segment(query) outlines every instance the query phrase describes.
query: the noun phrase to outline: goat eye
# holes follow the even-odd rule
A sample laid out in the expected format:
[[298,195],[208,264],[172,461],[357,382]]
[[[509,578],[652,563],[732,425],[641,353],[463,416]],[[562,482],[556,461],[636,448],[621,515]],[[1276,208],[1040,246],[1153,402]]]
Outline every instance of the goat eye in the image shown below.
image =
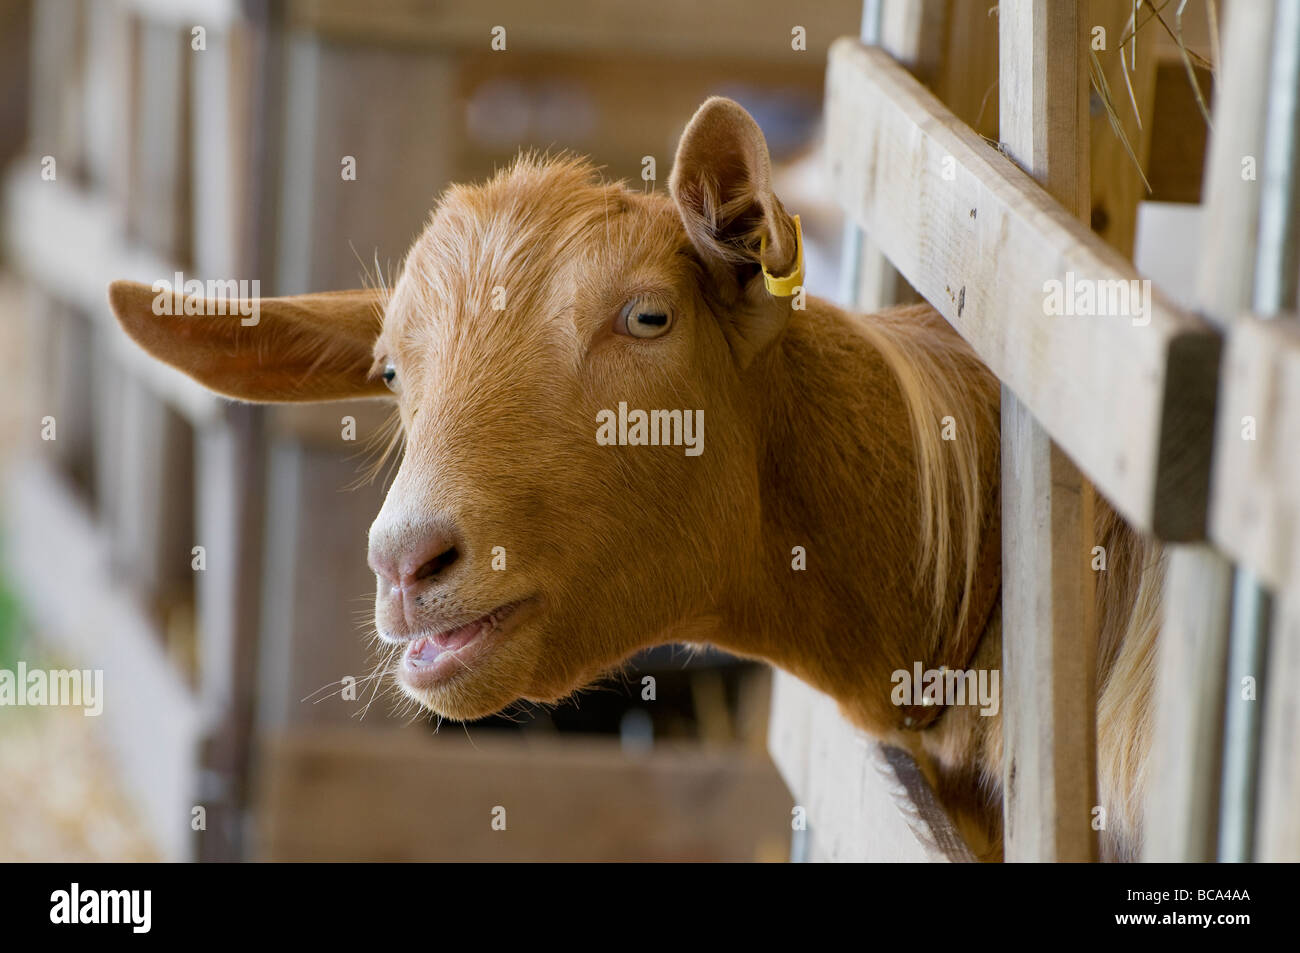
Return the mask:
[[396,393],[398,389],[397,376],[395,365],[391,363],[385,365],[382,375],[382,379],[390,390]]
[[672,313],[666,308],[643,300],[633,300],[624,306],[615,323],[615,332],[638,338],[654,338],[665,334],[672,326]]

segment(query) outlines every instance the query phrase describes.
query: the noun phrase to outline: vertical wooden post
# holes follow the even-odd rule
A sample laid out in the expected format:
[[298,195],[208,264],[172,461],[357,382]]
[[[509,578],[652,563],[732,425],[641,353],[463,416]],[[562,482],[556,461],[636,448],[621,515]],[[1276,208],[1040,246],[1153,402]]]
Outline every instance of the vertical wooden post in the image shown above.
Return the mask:
[[[996,132],[997,103],[991,93],[996,81],[996,32],[985,6],[955,0],[864,0],[861,37],[864,43],[880,46],[924,83],[960,118],[982,133],[987,129],[990,136]],[[872,311],[921,298],[885,257],[874,241],[853,223],[846,225],[843,277],[840,297],[847,306]]]
[[1300,670],[1300,587],[1294,583],[1276,599],[1267,665],[1268,683],[1265,692],[1265,721],[1261,740],[1259,790],[1259,814],[1254,846],[1256,860],[1272,863],[1300,861],[1300,760],[1296,757],[1300,746],[1300,699],[1295,690],[1296,678]]
[[[1218,860],[1244,863],[1253,859],[1257,811],[1260,794],[1262,709],[1278,689],[1266,661],[1273,609],[1272,596],[1250,565],[1244,562],[1235,568],[1228,646],[1228,679],[1226,684],[1222,792],[1219,821]],[[1248,303],[1257,313],[1270,316],[1294,303],[1294,257],[1287,264],[1284,250],[1295,224],[1291,214],[1292,118],[1289,103],[1294,103],[1295,91],[1277,82],[1280,67],[1286,84],[1295,82],[1293,71],[1285,68],[1291,56],[1289,31],[1282,25],[1296,9],[1296,0],[1284,0],[1264,6],[1270,29],[1256,55],[1265,64],[1264,80],[1251,92],[1265,110],[1256,156],[1259,165],[1258,212],[1252,289]],[[1255,679],[1263,704],[1241,687],[1245,679]],[[1244,307],[1226,315],[1231,322]],[[1210,267],[1222,266],[1212,259],[1204,263]],[[1285,757],[1291,761],[1295,752],[1288,750]],[[1274,113],[1280,104],[1282,115]]]
[[[861,36],[864,43],[880,46],[924,82],[930,82],[941,57],[946,13],[944,0],[864,0]],[[844,276],[841,293],[847,306],[873,311],[896,304],[919,300],[919,296],[886,258],[872,238],[850,222],[846,227],[847,238],[844,257]]]
[[[1220,789],[1226,730],[1233,731],[1234,714],[1224,706],[1233,572],[1229,561],[1207,545],[1170,547],[1158,659],[1159,665],[1143,859],[1150,861],[1205,862],[1216,859],[1220,811],[1239,819],[1246,806],[1234,803],[1237,795],[1225,792],[1228,803],[1221,806]],[[1258,52],[1267,48],[1272,19],[1268,5],[1254,4],[1239,8],[1228,22],[1215,92],[1214,119],[1205,179],[1205,225],[1197,294],[1203,315],[1225,328],[1252,302],[1260,194],[1255,180],[1242,175],[1243,157],[1261,155],[1264,132],[1264,103],[1258,92],[1265,87],[1269,59]],[[1220,420],[1219,427],[1236,425]],[[1228,840],[1241,842],[1235,833]]]
[[[226,404],[217,420],[209,421],[196,435],[195,541],[206,549],[207,568],[196,576],[196,608],[200,635],[199,698],[204,725],[199,754],[201,787],[197,795],[207,808],[207,828],[199,839],[197,856],[201,861],[235,862],[251,855],[245,836],[261,626],[264,503],[266,478],[265,410],[252,405]],[[265,90],[274,90],[275,71],[268,66],[268,50],[280,40],[259,19],[251,24],[233,20],[223,28],[209,29],[207,52],[184,63],[190,99],[182,113],[203,118],[186,129],[193,181],[203,186],[193,191],[191,222],[200,223],[191,236],[195,271],[210,278],[268,278],[270,261],[257,237],[258,215],[266,212],[261,174],[267,130],[265,116],[253,109]],[[238,141],[239,149],[222,147]]]
[[189,266],[191,258],[190,177],[190,72],[187,67],[188,34],[169,22],[160,23],[141,18],[138,29],[138,57],[147,67],[138,70],[134,93],[135,125],[127,212],[132,236],[181,265]]
[[232,404],[225,408],[222,421],[206,427],[199,435],[196,450],[198,468],[196,538],[206,549],[207,567],[198,577],[196,597],[200,632],[200,698],[205,731],[201,756],[203,789],[198,793],[208,810],[208,825],[199,845],[198,858],[205,861],[229,861],[244,858],[247,848],[242,839],[256,689],[260,598],[261,549],[265,471],[261,409],[250,405]]
[[[1092,491],[1073,464],[1004,385],[1002,396],[1003,611],[1005,854],[1007,861],[1085,861],[1097,858],[1097,840],[1090,823],[1096,799],[1095,754],[1095,657],[1094,582],[1088,567],[1093,535]],[[1043,0],[1004,0],[999,6],[999,135],[1007,152],[1069,210],[1082,217],[1089,206],[1088,145],[1088,83],[1086,37],[1078,3]]]
[[[1300,242],[1296,226],[1300,210],[1300,0],[1281,0],[1276,4],[1261,193],[1259,252],[1254,293],[1256,312],[1272,315],[1296,310],[1300,293]],[[1289,586],[1272,606],[1272,631],[1253,631],[1248,654],[1256,656],[1268,668],[1264,686],[1264,718],[1258,752],[1258,823],[1254,833],[1254,857],[1272,862],[1300,860],[1300,766],[1296,763],[1300,740],[1300,708],[1294,686],[1300,671],[1300,584],[1293,575]],[[1230,693],[1240,689],[1230,684]]]

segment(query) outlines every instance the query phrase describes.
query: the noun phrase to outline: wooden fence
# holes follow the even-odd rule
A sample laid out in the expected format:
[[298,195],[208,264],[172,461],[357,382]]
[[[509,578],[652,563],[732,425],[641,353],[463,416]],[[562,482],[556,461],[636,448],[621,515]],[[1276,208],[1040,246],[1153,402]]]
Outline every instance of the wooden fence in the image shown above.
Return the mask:
[[[1141,185],[1132,162],[1144,164],[1158,199],[1192,201],[1202,161],[1181,53],[1157,48],[1153,4],[1020,0],[988,4],[867,0],[861,41],[842,39],[831,50],[826,111],[833,184],[853,222],[848,288],[862,307],[876,307],[919,293],[937,307],[1003,381],[1003,690],[1006,859],[1089,860],[1097,858],[1095,732],[1092,493],[1101,492],[1134,527],[1164,542],[1169,553],[1143,857],[1161,860],[1300,860],[1300,575],[1300,325],[1296,321],[1300,6],[1292,1],[1229,4],[1213,96],[1214,129],[1204,167],[1203,227],[1193,311],[1177,306],[1156,288],[1147,321],[1047,317],[1043,283],[1073,275],[1106,282],[1139,278],[1131,260]],[[812,856],[835,859],[969,859],[907,760],[844,724],[830,701],[783,675],[776,685],[770,746],[797,802],[808,810]],[[1098,59],[1134,150],[1129,158],[1088,86],[1098,25],[1109,35],[1111,56]],[[1155,143],[1153,127],[1188,151]],[[1192,10],[1201,19],[1221,11],[1198,3]]]

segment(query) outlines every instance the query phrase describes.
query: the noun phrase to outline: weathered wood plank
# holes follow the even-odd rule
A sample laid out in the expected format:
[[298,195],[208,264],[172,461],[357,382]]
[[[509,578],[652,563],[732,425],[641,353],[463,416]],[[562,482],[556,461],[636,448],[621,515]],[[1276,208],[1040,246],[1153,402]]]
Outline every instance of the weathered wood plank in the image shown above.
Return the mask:
[[1141,310],[1109,301],[1114,315],[1086,317],[1049,315],[1046,281],[1084,280],[1094,289],[1118,289],[1098,282],[1137,280],[1135,268],[1065,210],[1011,162],[972,132],[885,54],[845,38],[833,46],[828,86],[827,123],[833,185],[854,219],[877,236],[890,260],[947,318],[1028,407],[1040,423],[1133,525],[1168,540],[1203,538],[1218,340],[1207,323],[1172,306],[1158,290],[1141,296]]
[[162,609],[192,591],[193,576],[189,566],[193,535],[194,452],[193,435],[187,423],[142,382],[129,376],[122,380],[116,412],[122,417],[115,436],[122,442],[114,457],[121,470],[114,481],[118,494],[113,542],[118,569],[140,595],[156,609]]
[[[1256,310],[1290,326],[1288,356],[1274,380],[1277,415],[1284,429],[1276,438],[1274,453],[1283,459],[1274,464],[1276,471],[1286,471],[1295,486],[1300,456],[1295,442],[1300,404],[1300,363],[1296,359],[1296,311],[1300,306],[1300,198],[1300,3],[1277,0],[1274,13],[1265,143],[1262,165],[1257,269],[1253,305]],[[1249,793],[1255,794],[1256,828],[1241,825],[1246,836],[1253,836],[1253,856],[1267,860],[1300,861],[1300,766],[1296,765],[1300,742],[1300,708],[1294,687],[1300,675],[1300,582],[1295,577],[1293,554],[1300,545],[1300,529],[1291,517],[1277,548],[1288,547],[1291,570],[1283,592],[1256,596],[1248,604],[1262,608],[1256,614],[1254,632],[1234,618],[1232,650],[1236,657],[1240,639],[1263,673],[1266,718],[1259,732],[1258,774]],[[1247,577],[1260,586],[1256,573]]]
[[[284,98],[287,124],[278,174],[280,217],[276,264],[277,286],[282,294],[360,286],[364,272],[395,267],[424,225],[432,197],[452,179],[454,145],[445,131],[456,126],[452,93],[455,75],[450,57],[371,47],[325,43],[315,36],[289,39]],[[348,222],[347,234],[325,234],[318,226],[322,223]],[[343,179],[341,162],[346,155],[356,159],[355,179]],[[401,148],[391,147],[392,129],[403,130]],[[402,97],[389,95],[398,86],[407,91]]]
[[251,759],[262,599],[263,524],[267,519],[264,490],[263,408],[234,404],[226,407],[223,421],[207,426],[198,434],[196,455],[199,477],[195,502],[195,545],[204,546],[205,568],[196,575],[196,609],[200,632],[199,699],[204,720],[204,747],[202,758],[209,822],[199,851],[202,860],[233,860],[247,857],[243,824],[249,796],[246,785]]
[[84,91],[82,85],[84,38],[82,6],[77,0],[51,0],[32,5],[30,109],[28,140],[34,158],[29,168],[34,176],[40,173],[40,159],[47,155],[55,157],[58,177],[67,181],[74,181],[84,168],[85,131],[80,122]]
[[1282,592],[1275,604],[1267,667],[1266,707],[1260,758],[1259,811],[1255,842],[1255,859],[1265,862],[1300,862],[1300,695],[1294,688],[1300,676],[1300,587],[1294,586]]
[[979,135],[996,141],[999,132],[998,73],[998,19],[995,8],[978,1],[948,0],[944,27],[944,46],[940,54],[939,68],[930,85],[937,98]]
[[[842,256],[841,299],[846,306],[871,311],[908,301],[918,300],[916,293],[889,262],[873,239],[853,222],[845,224]],[[864,0],[860,36],[863,43],[881,47],[902,64],[911,68],[920,43],[919,31],[923,17],[907,17],[899,15],[900,11],[918,11],[925,8],[919,5],[910,5],[897,0]]]
[[240,178],[245,170],[242,160],[249,150],[247,126],[241,125],[242,98],[252,92],[241,85],[248,71],[236,58],[239,37],[208,27],[205,52],[193,55],[186,65],[190,73],[193,96],[192,112],[201,119],[192,124],[192,181],[198,185],[193,191],[193,260],[197,273],[215,278],[240,276],[239,215],[246,214]]
[[40,445],[83,490],[90,490],[93,484],[94,439],[92,418],[93,396],[91,373],[93,369],[92,330],[82,314],[46,292],[33,290],[29,295],[32,325],[42,346],[39,352],[47,363],[40,377],[44,389],[32,424],[39,424],[47,414],[56,420],[56,440]]
[[[1098,844],[1090,823],[1096,799],[1094,582],[1087,563],[1093,540],[1093,492],[1069,458],[1052,441],[1013,389],[1004,384],[1002,395],[1003,669],[1006,697],[1003,710],[1005,856],[1008,861],[1096,860]],[[999,106],[1003,147],[1069,211],[1081,216],[1089,208],[1088,127],[1085,32],[1077,4],[1024,0],[1004,0],[999,7]]]
[[1300,441],[1300,320],[1291,315],[1268,319],[1245,315],[1234,321],[1226,340],[1220,418],[1216,440],[1213,497],[1211,511],[1211,538],[1221,548],[1250,569],[1272,588],[1300,587]]
[[1165,609],[1157,651],[1159,660],[1153,708],[1155,719],[1144,826],[1143,860],[1158,862],[1209,862],[1215,858],[1223,729],[1222,698],[1227,661],[1227,630],[1231,597],[1231,575],[1220,556],[1205,544],[1174,546],[1169,554],[1164,595]]
[[935,798],[910,757],[903,752],[885,747],[844,720],[835,701],[786,673],[774,672],[768,748],[799,808],[803,809],[817,859],[834,861],[913,862],[970,861],[973,857]]
[[[378,701],[363,726],[383,730],[390,703],[390,685],[366,681],[376,662],[368,637],[368,614],[372,612],[375,578],[365,559],[365,531],[382,504],[382,489],[374,483],[349,491],[361,475],[357,444],[313,445],[287,436],[274,441],[269,454],[267,496],[269,511],[277,514],[277,527],[267,540],[262,589],[266,594],[258,668],[259,690],[258,718],[260,730],[277,730],[286,725],[354,723],[373,695]],[[336,554],[331,560],[309,564],[300,557],[303,552]],[[349,676],[357,680],[354,698],[343,698],[341,680]],[[331,514],[328,520],[317,518],[322,511]],[[354,611],[340,612],[343,603]]]
[[[155,254],[123,241],[120,221],[109,202],[90,193],[58,183],[44,182],[17,166],[5,182],[4,233],[7,246],[17,267],[57,299],[74,305],[111,330],[115,356],[138,378],[197,425],[216,418],[222,401],[180,372],[153,360],[118,329],[106,302],[108,283],[122,277],[149,283],[164,277],[171,281],[177,267]],[[67,261],[79,262],[78,268],[68,269]]]
[[1264,147],[1267,79],[1270,57],[1261,54],[1270,47],[1272,24],[1271,3],[1241,5],[1225,25],[1223,61],[1219,66],[1218,83],[1214,91],[1213,117],[1216,131],[1210,138],[1203,194],[1205,209],[1203,263],[1213,266],[1199,268],[1197,289],[1201,313],[1222,328],[1252,306],[1258,236],[1260,191],[1258,166]]
[[[1182,697],[1171,702],[1167,689],[1158,687],[1152,755],[1155,764],[1167,764],[1192,738],[1199,747],[1196,760],[1183,763],[1176,773],[1156,776],[1147,809],[1145,858],[1208,862],[1218,856],[1216,838],[1223,836],[1221,817],[1238,817],[1241,812],[1224,806],[1249,796],[1240,784],[1223,791],[1224,740],[1247,710],[1240,708],[1240,695],[1226,695],[1224,679],[1215,675],[1229,664],[1229,624],[1234,570],[1221,554],[1203,547],[1171,547],[1168,558],[1161,641],[1158,652],[1162,686],[1181,686]],[[1204,191],[1205,207],[1197,295],[1202,315],[1224,328],[1252,302],[1258,229],[1258,183],[1243,177],[1243,157],[1261,154],[1263,139],[1263,98],[1268,58],[1259,55],[1268,46],[1272,11],[1263,4],[1238,7],[1228,23],[1214,100],[1215,134],[1211,137]]]
[[190,106],[189,36],[174,25],[142,21],[137,25],[140,61],[149,65],[135,72],[132,149],[127,210],[129,236],[167,259],[187,263],[191,260],[192,239],[190,138],[189,134]]
[[[606,56],[611,50],[660,52],[676,58],[756,56],[779,63],[783,57],[806,57],[820,63],[832,38],[856,31],[861,7],[859,0],[828,0],[793,11],[781,0],[720,0],[702,5],[694,0],[661,0],[651,16],[636,4],[614,4],[599,0],[574,0],[542,5],[529,0],[497,0],[489,10],[474,0],[388,0],[381,4],[344,0],[292,0],[287,5],[286,22],[292,30],[315,32],[331,38],[436,48],[489,47],[493,26],[506,26],[508,49],[527,49],[559,53],[592,53]],[[806,27],[807,52],[791,51],[791,29],[797,24]]]
[[126,8],[155,22],[190,27],[201,23],[208,31],[226,28],[241,15],[239,0],[119,0]]
[[[154,628],[110,573],[106,541],[60,476],[41,463],[28,463],[11,470],[3,503],[8,555],[22,553],[22,559],[8,559],[4,570],[24,594],[25,603],[44,634],[80,667],[103,670],[103,718],[126,790],[136,802],[162,856],[170,860],[193,860],[196,846],[190,822],[197,795],[196,751],[201,724],[197,703],[165,656]],[[77,579],[77,598],[69,598],[65,579]],[[47,571],[57,564],[59,573]]]
[[[434,738],[415,728],[378,732],[319,728],[276,734],[262,750],[262,860],[411,861],[746,861],[783,859],[788,843],[791,813],[790,799],[769,760],[733,749],[703,751],[662,745],[638,756],[625,755],[614,740],[506,736],[494,731],[445,732]],[[411,804],[438,805],[420,824],[410,823]]]
[[[943,0],[880,0],[877,22],[863,22],[863,42],[881,47],[935,93],[958,117],[984,136],[997,136],[997,23],[981,5]],[[919,295],[893,267],[873,239],[851,225],[857,246],[850,243],[850,256],[857,259],[850,304],[870,312],[895,304],[921,300]]]

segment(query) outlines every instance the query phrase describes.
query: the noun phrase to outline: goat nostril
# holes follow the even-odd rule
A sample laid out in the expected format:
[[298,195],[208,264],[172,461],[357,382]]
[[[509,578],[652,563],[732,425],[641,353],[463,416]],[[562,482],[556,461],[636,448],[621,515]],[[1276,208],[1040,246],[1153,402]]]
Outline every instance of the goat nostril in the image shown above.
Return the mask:
[[457,561],[460,555],[458,550],[453,544],[437,556],[425,563],[416,570],[412,578],[417,581],[429,578],[437,575]]

